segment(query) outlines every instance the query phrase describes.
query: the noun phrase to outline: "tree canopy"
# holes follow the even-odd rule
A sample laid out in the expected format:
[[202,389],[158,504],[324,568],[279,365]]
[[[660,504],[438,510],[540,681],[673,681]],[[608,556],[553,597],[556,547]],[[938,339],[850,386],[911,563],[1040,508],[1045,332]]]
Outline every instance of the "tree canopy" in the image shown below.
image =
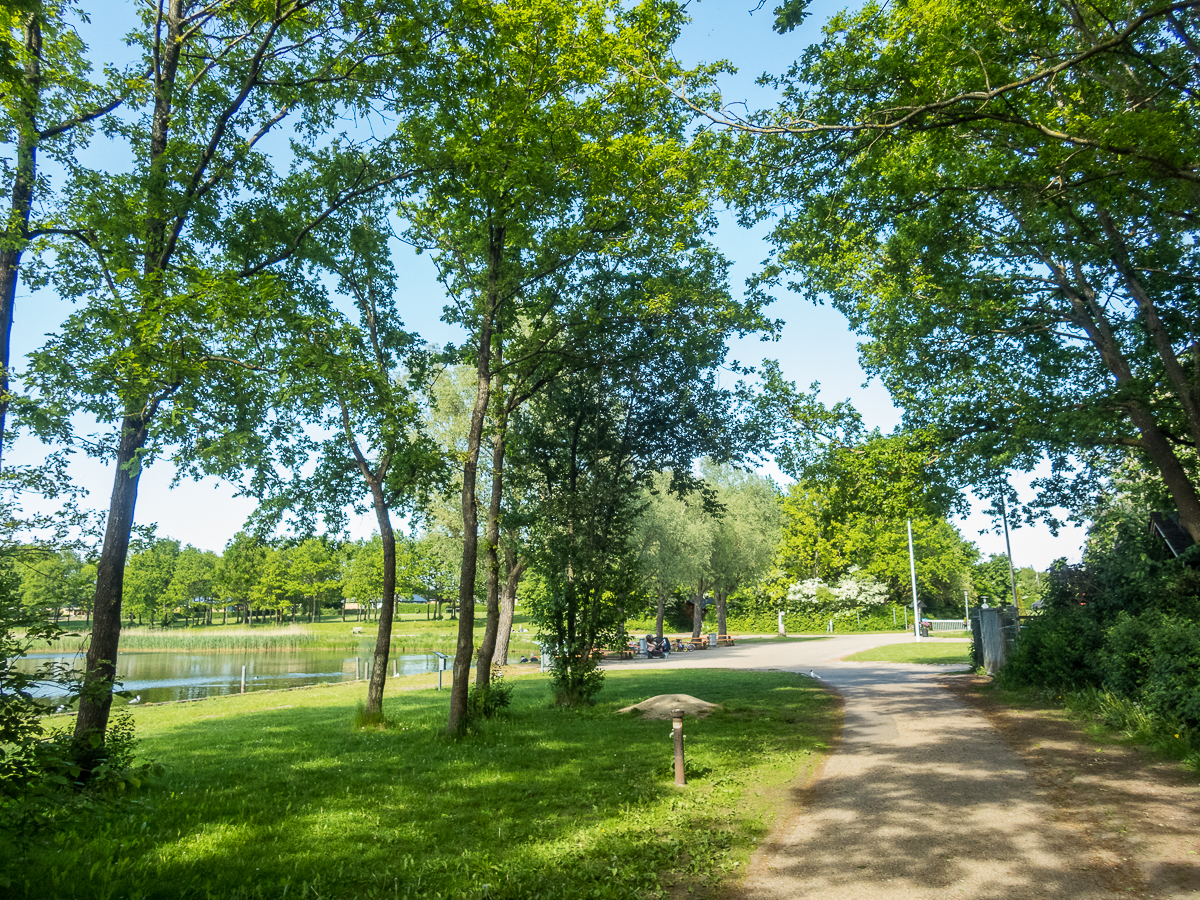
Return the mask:
[[964,483],[992,492],[999,472],[1050,460],[1054,473],[1042,483],[1044,501],[1079,509],[1088,496],[1070,476],[1073,469],[1103,472],[1130,447],[1159,472],[1187,530],[1200,537],[1194,462],[1200,431],[1195,376],[1196,155],[1197,11],[1194,3],[1035,4],[1021,0],[942,0],[884,6],[873,2],[831,18],[823,41],[802,53],[791,70],[771,80],[784,97],[778,109],[742,118],[714,115],[744,131],[728,140],[740,153],[726,171],[727,188],[749,220],[782,210],[773,231],[776,259],[761,275],[766,283],[787,281],[811,299],[829,298],[863,336],[862,360],[904,410],[907,431],[930,434]]

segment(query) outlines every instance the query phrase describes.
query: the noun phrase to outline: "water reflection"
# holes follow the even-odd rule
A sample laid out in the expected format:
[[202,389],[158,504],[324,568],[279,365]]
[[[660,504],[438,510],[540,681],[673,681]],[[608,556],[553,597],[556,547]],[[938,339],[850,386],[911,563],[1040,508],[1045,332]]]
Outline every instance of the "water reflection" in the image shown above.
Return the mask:
[[[356,665],[360,676],[366,678],[368,657],[347,656],[343,653],[289,651],[285,652],[217,652],[195,653],[165,652],[138,652],[118,655],[117,668],[122,690],[131,694],[130,698],[115,698],[115,704],[123,704],[136,697],[140,703],[195,699],[208,696],[237,693],[241,690],[242,666],[246,667],[246,691],[281,689],[315,684],[356,680]],[[388,666],[389,674],[410,675],[437,671],[438,657],[432,654],[392,655]],[[30,671],[48,660],[59,660],[78,669],[83,665],[83,655],[31,654],[17,663],[19,669]],[[57,685],[46,684],[38,694],[50,701],[62,696]]]

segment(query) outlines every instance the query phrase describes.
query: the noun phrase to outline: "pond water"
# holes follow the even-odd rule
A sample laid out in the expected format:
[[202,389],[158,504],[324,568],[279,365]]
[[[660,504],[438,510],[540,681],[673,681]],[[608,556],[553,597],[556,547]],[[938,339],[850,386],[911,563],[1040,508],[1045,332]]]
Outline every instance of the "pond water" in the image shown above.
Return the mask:
[[[116,697],[113,705],[124,705],[137,696],[139,703],[185,700],[240,692],[242,667],[246,666],[246,691],[273,690],[316,684],[356,680],[356,657],[342,652],[312,651],[248,652],[136,652],[118,655],[117,668],[122,690],[131,694],[128,698]],[[422,674],[437,671],[438,657],[432,654],[392,655],[389,662],[389,676],[394,671],[400,675]],[[47,654],[30,654],[17,664],[19,669],[30,671],[48,660],[57,660],[82,669],[83,656]],[[40,694],[51,702],[61,694],[55,685],[48,684]],[[366,678],[367,656],[359,656],[358,668],[362,678]]]

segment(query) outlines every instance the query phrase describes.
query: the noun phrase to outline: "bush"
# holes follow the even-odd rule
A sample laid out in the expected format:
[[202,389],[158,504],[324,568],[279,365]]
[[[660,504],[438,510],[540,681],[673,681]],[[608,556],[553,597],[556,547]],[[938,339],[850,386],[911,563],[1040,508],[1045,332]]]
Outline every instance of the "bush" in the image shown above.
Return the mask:
[[604,674],[599,668],[599,657],[593,653],[569,658],[555,654],[551,680],[551,687],[557,706],[574,707],[590,705],[603,686]]
[[1104,634],[1097,621],[1082,608],[1050,609],[1031,623],[1022,626],[1020,640],[999,676],[1000,683],[1006,687],[1038,686],[1058,690],[1075,690],[1098,685],[1101,681],[1097,657],[1103,645]]
[[1149,718],[1135,728],[1138,733],[1200,731],[1200,574],[1187,556],[1167,560],[1134,522],[1107,523],[1098,540],[1095,529],[1082,566],[1055,565],[1048,581],[1045,613],[1022,630],[1021,640],[1000,675],[1000,684],[1011,687],[1034,686],[1066,692],[1094,688],[1109,698],[1104,709],[1122,708],[1124,719]]
[[467,709],[467,721],[472,722],[492,718],[508,708],[511,704],[514,685],[505,681],[499,664],[493,664],[490,682],[481,688],[475,686],[468,692]]

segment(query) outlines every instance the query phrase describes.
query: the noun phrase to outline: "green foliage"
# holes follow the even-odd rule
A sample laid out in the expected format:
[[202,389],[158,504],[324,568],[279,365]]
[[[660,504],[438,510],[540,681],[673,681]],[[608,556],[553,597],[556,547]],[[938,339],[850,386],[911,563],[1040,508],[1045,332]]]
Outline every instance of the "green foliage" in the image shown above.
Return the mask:
[[478,723],[485,719],[493,718],[509,709],[512,702],[515,685],[505,679],[499,663],[493,665],[490,679],[485,685],[473,685],[468,695],[468,723]]
[[55,619],[63,609],[88,609],[94,592],[96,572],[96,565],[84,561],[77,552],[67,549],[55,551],[31,547],[28,552],[17,555],[14,560],[20,575],[22,601],[26,606]]
[[[149,896],[220,897],[229,900],[308,895],[379,900],[481,897],[484,883],[493,899],[621,900],[666,892],[673,883],[707,892],[735,877],[785,809],[789,785],[809,773],[833,740],[837,712],[831,696],[806,679],[786,672],[614,673],[592,707],[566,711],[548,706],[541,677],[516,679],[509,714],[483,722],[470,740],[448,740],[444,734],[446,694],[431,689],[388,692],[384,710],[395,727],[347,733],[362,686],[352,684],[281,694],[248,694],[206,701],[202,719],[192,703],[135,709],[143,751],[165,763],[165,774],[142,791],[141,802],[64,827],[55,834],[0,854],[1,889],[9,900]],[[723,707],[708,718],[687,720],[687,750],[697,778],[685,788],[673,789],[669,772],[658,772],[672,758],[667,724],[614,712],[663,691],[696,694]]]
[[1059,690],[1076,690],[1100,684],[1098,656],[1104,642],[1103,626],[1086,609],[1065,607],[1049,610],[1033,622],[1023,627],[1020,640],[1001,673],[1000,680],[1003,685],[1012,687],[1034,685]]
[[[47,706],[35,698],[35,688],[51,681],[65,692],[64,704],[69,705],[79,689],[75,674],[64,664],[52,660],[24,670],[17,664],[32,650],[61,651],[62,642],[68,635],[47,616],[17,601],[18,581],[10,559],[0,557],[0,828],[9,843],[24,843],[49,826],[59,826],[107,804],[158,770],[154,765],[135,763],[136,740],[132,718],[126,715],[113,717],[104,743],[93,738],[83,747],[65,730],[46,727]],[[78,760],[88,757],[89,767],[84,771]]]
[[151,624],[158,615],[164,625],[169,625],[175,604],[168,604],[168,589],[174,577],[176,563],[180,554],[180,543],[176,540],[162,538],[134,544],[127,562],[122,594],[122,612],[131,619],[135,616],[148,616]]
[[1081,566],[1056,565],[1048,575],[1044,613],[1022,630],[1022,638],[1001,676],[1002,684],[1066,690],[1093,688],[1132,703],[1167,728],[1200,728],[1200,574],[1190,563],[1190,555],[1173,559],[1144,526],[1148,513],[1135,487],[1131,491],[1128,481],[1117,482],[1105,503],[1097,509]]
[[1148,713],[1167,722],[1182,724],[1200,733],[1200,621],[1162,614],[1155,611],[1135,617],[1123,611],[1106,634],[1098,665],[1103,685],[1114,694],[1139,701]]
[[[832,584],[855,569],[886,584],[892,600],[908,603],[911,593],[906,521],[846,505],[831,496],[822,482],[799,482],[791,486],[782,501],[783,528],[776,554],[775,593],[783,594],[790,585],[816,577]],[[931,605],[936,602],[958,606],[966,577],[977,552],[945,519],[914,515],[912,526],[919,595]]]
[[[833,620],[835,634],[882,632],[905,630],[905,611],[902,606],[890,605],[886,607],[865,610],[857,614],[853,611],[838,614],[815,608],[784,611],[784,630],[789,634],[815,634],[826,633],[829,622]],[[778,630],[778,613],[776,607],[768,608],[739,603],[734,607],[727,621],[727,631],[736,634],[776,634]],[[912,613],[910,608],[908,612],[910,626]]]
[[[870,2],[832,17],[819,44],[809,47],[788,71],[771,80],[781,93],[779,108],[747,116],[752,131],[728,140],[739,151],[726,173],[728,192],[752,221],[776,214],[772,238],[777,252],[759,280],[762,287],[785,283],[842,311],[861,336],[861,359],[903,409],[906,432],[926,436],[955,484],[993,485],[997,471],[1054,461],[1053,474],[1041,480],[1039,503],[1083,512],[1097,482],[1132,447],[1154,463],[1195,537],[1200,537],[1194,453],[1200,422],[1192,354],[1198,248],[1192,194],[1200,125],[1191,97],[1196,89],[1196,10],[1118,0],[1080,6],[1015,0],[916,0],[900,4]],[[784,4],[778,26],[788,28],[803,4]]]

